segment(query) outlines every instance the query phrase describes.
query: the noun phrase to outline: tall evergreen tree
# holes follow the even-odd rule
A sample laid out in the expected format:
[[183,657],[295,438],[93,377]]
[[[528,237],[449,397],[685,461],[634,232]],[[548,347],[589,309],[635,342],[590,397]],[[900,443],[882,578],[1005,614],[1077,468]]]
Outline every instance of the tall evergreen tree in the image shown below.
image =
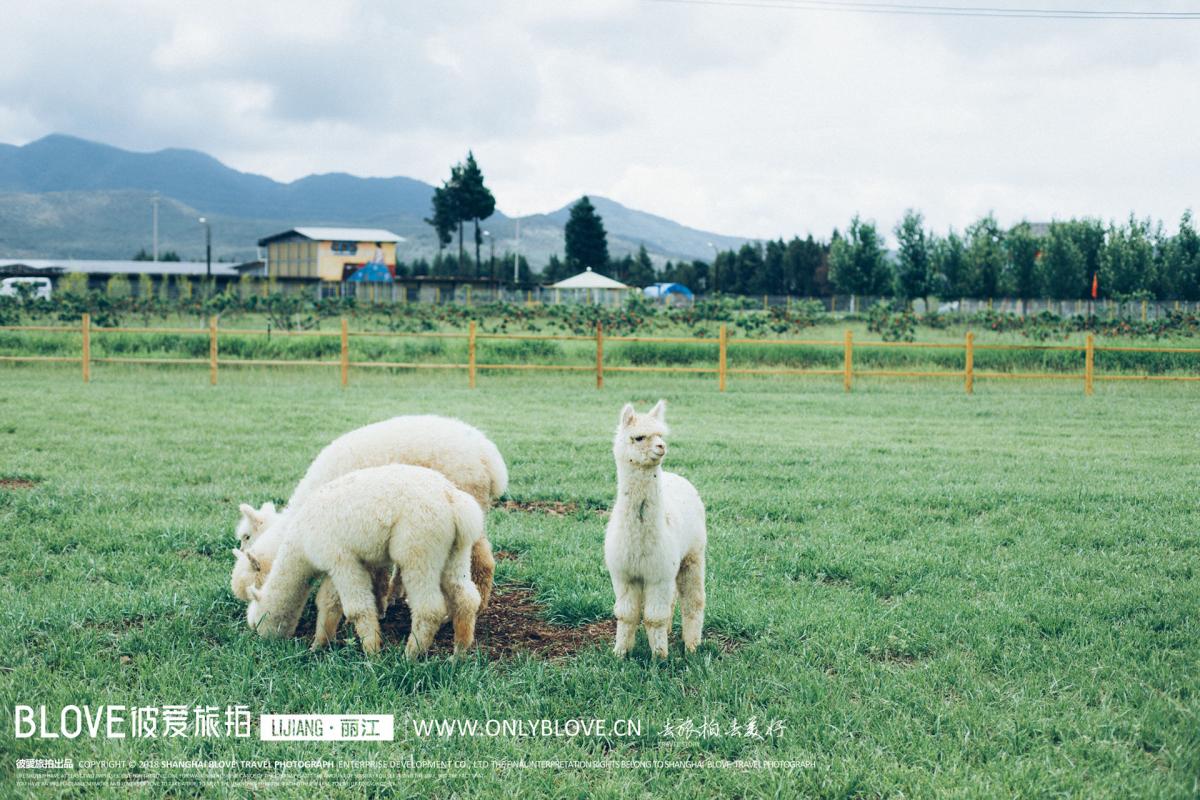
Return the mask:
[[455,198],[449,181],[445,181],[441,187],[436,187],[432,199],[432,215],[423,220],[435,229],[439,248],[439,254],[451,243],[453,232],[458,223],[456,209]]
[[602,220],[587,196],[583,197],[571,207],[568,221],[565,227],[565,253],[567,265],[578,272],[589,267],[598,272],[607,267],[609,260],[606,232]]
[[633,258],[623,281],[631,285],[643,287],[654,283],[657,279],[653,265],[645,246],[641,245],[635,258]]
[[495,212],[495,199],[492,193],[485,185],[483,174],[470,150],[466,162],[460,165],[457,185],[458,205],[461,221],[472,221],[474,225],[475,253],[476,264],[481,263],[480,251],[482,240],[479,224],[481,220],[489,218]]

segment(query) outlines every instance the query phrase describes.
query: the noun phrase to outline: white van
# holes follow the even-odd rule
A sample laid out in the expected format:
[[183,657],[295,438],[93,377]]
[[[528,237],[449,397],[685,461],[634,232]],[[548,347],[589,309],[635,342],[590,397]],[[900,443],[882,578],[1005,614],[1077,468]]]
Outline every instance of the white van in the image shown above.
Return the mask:
[[50,279],[45,277],[11,277],[0,280],[0,296],[19,296],[21,287],[28,287],[34,297],[49,300],[51,296],[52,287]]

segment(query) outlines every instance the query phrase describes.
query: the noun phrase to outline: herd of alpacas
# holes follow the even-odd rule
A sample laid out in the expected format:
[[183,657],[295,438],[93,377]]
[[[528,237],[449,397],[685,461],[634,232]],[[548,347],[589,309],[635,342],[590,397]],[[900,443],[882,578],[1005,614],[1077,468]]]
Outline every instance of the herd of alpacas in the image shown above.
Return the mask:
[[[459,420],[434,415],[400,416],[348,432],[325,447],[311,464],[284,507],[241,505],[231,586],[235,596],[248,603],[247,622],[261,637],[293,637],[316,577],[322,578],[315,596],[317,616],[312,648],[320,649],[334,640],[343,617],[350,622],[365,653],[378,653],[383,645],[380,622],[392,601],[403,598],[410,610],[411,628],[404,652],[413,659],[426,652],[443,623],[451,622],[456,656],[473,646],[477,614],[490,602],[495,564],[485,529],[486,509],[508,489],[507,465],[496,446],[479,430]],[[616,641],[613,652],[622,657],[633,648],[639,623],[644,625],[651,653],[659,659],[668,656],[668,635],[677,598],[681,608],[683,647],[693,653],[701,639],[704,619],[706,526],[704,505],[689,480],[660,468],[666,453],[665,401],[660,400],[648,413],[638,414],[630,403],[622,409],[613,445],[619,486],[604,540],[604,556],[615,594]]]

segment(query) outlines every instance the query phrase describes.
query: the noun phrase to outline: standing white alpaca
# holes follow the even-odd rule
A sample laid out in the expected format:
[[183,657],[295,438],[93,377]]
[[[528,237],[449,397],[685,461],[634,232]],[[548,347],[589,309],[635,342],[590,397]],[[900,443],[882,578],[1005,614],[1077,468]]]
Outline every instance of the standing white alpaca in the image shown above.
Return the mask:
[[378,653],[382,644],[372,573],[395,564],[404,587],[413,620],[405,654],[413,659],[427,649],[448,613],[455,631],[455,653],[460,653],[472,643],[480,596],[470,576],[471,549],[484,532],[484,513],[476,501],[437,472],[421,467],[394,464],[354,471],[316,489],[308,502],[282,516],[277,522],[283,529],[282,541],[263,587],[249,586],[248,624],[262,636],[284,638],[293,635],[309,594],[312,577],[324,574],[336,589],[343,610],[353,624],[365,652]]
[[704,618],[706,525],[704,505],[692,484],[681,476],[660,469],[666,451],[665,400],[660,400],[647,415],[638,415],[631,403],[623,407],[612,450],[617,464],[618,491],[605,536],[605,559],[614,588],[617,626],[614,653],[624,657],[634,645],[639,621],[644,622],[650,649],[657,658],[668,656],[668,635],[678,591],[682,618],[682,639],[687,652],[694,652],[701,639]]

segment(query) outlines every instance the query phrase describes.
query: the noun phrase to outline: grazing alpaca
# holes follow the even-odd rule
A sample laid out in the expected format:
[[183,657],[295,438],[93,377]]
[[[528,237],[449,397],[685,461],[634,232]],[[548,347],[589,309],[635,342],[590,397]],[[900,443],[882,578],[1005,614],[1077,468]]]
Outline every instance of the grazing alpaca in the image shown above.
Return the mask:
[[682,637],[686,650],[692,653],[700,642],[704,620],[706,523],[704,506],[692,484],[678,475],[660,469],[666,450],[665,401],[660,400],[647,415],[639,415],[629,403],[623,408],[613,446],[619,487],[605,535],[605,559],[614,588],[617,625],[614,653],[623,657],[634,646],[639,620],[644,622],[651,652],[660,659],[668,655],[668,635],[678,591],[682,618]]
[[[236,530],[243,553],[237,553],[230,585],[236,597],[248,601],[248,587],[262,585],[281,542],[277,519],[303,504],[321,486],[356,469],[394,463],[424,466],[442,473],[460,489],[473,496],[485,509],[507,489],[507,466],[495,445],[479,430],[459,420],[433,415],[400,416],[344,433],[321,451],[293,492],[284,512],[278,513],[271,502],[258,509],[243,503],[240,507],[241,516]],[[495,564],[489,540],[482,536],[472,550],[471,567],[472,579],[480,592],[483,609],[490,601]],[[319,631],[315,646],[319,647],[334,636],[342,615],[336,590],[326,581],[318,593]],[[390,595],[387,571],[373,576],[381,616],[385,613]]]
[[480,596],[470,577],[470,550],[483,533],[484,515],[477,502],[438,473],[422,467],[395,464],[354,471],[316,489],[309,500],[275,522],[283,529],[282,541],[263,587],[250,586],[247,622],[262,636],[281,638],[293,635],[308,597],[310,580],[321,573],[335,586],[342,605],[367,653],[377,653],[382,645],[372,573],[395,564],[411,610],[412,626],[405,653],[412,659],[426,651],[448,613],[453,623],[456,655],[472,645]]

